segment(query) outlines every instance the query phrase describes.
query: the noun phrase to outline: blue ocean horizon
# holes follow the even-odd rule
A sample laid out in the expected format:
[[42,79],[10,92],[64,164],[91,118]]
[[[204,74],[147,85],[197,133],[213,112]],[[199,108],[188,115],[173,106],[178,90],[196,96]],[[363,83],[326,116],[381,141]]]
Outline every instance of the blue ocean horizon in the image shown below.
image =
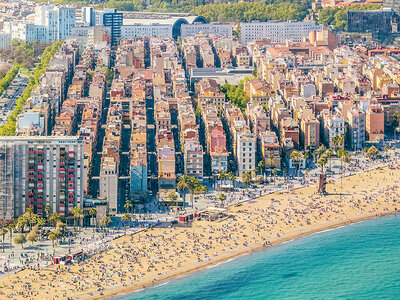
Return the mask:
[[320,299],[400,299],[400,215],[390,215],[321,232],[297,239],[237,258],[182,277],[165,282],[159,285],[120,296],[114,298],[119,300],[150,299],[174,300],[182,299]]

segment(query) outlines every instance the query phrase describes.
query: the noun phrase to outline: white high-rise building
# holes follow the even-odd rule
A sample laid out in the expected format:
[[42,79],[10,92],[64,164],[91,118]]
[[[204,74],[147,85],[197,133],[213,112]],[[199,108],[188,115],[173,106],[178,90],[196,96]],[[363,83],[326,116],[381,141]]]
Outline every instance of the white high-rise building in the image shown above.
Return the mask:
[[31,23],[27,23],[15,21],[6,21],[3,25],[3,32],[10,35],[12,39],[20,39],[26,42],[36,40],[40,42],[48,42],[47,35],[47,31],[46,27],[36,25]]
[[0,49],[8,49],[10,48],[11,36],[10,34],[6,33],[0,33]]
[[244,173],[248,172],[253,171],[256,165],[256,157],[255,153],[256,149],[256,138],[251,132],[246,131],[237,133],[237,166],[239,177]]
[[75,8],[71,7],[58,6],[50,5],[44,5],[36,7],[35,12],[35,25],[44,26],[47,30],[47,42],[55,41],[66,38],[69,34],[72,28],[75,27],[76,21],[75,12]]
[[269,38],[274,43],[278,43],[283,41],[289,39],[295,42],[300,42],[309,35],[310,31],[318,31],[322,29],[322,25],[318,25],[313,22],[297,22],[297,21],[279,22],[275,21],[263,22],[254,21],[250,23],[241,23],[241,41],[244,46],[249,42],[256,40],[260,40],[264,38]]

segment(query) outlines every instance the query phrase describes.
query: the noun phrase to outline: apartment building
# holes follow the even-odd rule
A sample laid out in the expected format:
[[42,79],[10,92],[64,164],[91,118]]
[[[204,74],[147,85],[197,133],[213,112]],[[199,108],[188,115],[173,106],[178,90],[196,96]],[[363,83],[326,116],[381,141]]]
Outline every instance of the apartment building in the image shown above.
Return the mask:
[[363,149],[365,144],[366,122],[366,117],[365,113],[361,110],[356,108],[351,108],[347,113],[348,130],[347,137],[349,142],[348,144],[350,148],[356,151]]
[[83,141],[76,137],[20,137],[0,137],[0,218],[5,219],[17,218],[25,212],[28,207],[32,208],[35,213],[45,217],[45,208],[48,204],[53,212],[57,212],[66,217],[70,214],[74,206],[83,207],[83,186],[84,182],[83,161]]
[[384,140],[385,126],[384,114],[383,107],[379,104],[372,104],[367,108],[366,115],[366,136],[368,141],[371,141]]
[[239,176],[240,176],[244,173],[248,172],[253,171],[256,165],[256,138],[252,133],[248,131],[244,131],[237,134],[237,168]]
[[269,38],[274,43],[279,43],[285,40],[289,39],[295,42],[301,42],[304,38],[308,37],[311,31],[318,31],[322,29],[322,25],[318,25],[313,22],[300,22],[294,21],[282,22],[274,21],[264,22],[254,21],[250,23],[240,23],[241,29],[241,41],[244,46],[249,42],[256,40],[261,40],[264,38]]
[[220,37],[232,37],[232,24],[212,23],[208,24],[196,23],[194,24],[182,24],[181,29],[181,37],[183,38],[200,34],[209,35],[211,34]]

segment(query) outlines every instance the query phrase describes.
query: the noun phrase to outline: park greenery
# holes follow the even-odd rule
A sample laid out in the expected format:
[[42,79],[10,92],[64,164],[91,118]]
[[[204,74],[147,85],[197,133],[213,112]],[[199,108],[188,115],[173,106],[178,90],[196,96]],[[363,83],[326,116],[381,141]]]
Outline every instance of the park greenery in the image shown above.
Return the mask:
[[41,56],[41,61],[37,65],[34,70],[34,74],[30,78],[27,86],[24,90],[21,95],[16,101],[16,107],[8,118],[7,123],[4,125],[0,126],[0,136],[10,136],[15,135],[16,127],[16,122],[17,116],[21,113],[26,102],[30,97],[33,89],[36,88],[40,81],[40,79],[45,73],[46,69],[49,65],[51,59],[61,46],[63,42],[62,40],[53,43],[46,48]]
[[[54,228],[49,232],[47,236],[52,242],[53,248],[58,239],[59,239],[64,235],[65,231],[66,222],[68,219],[73,220],[74,227],[74,231],[76,230],[76,226],[81,227],[81,222],[79,221],[86,216],[92,219],[96,217],[97,212],[95,208],[91,208],[88,212],[84,213],[82,209],[78,207],[73,208],[70,215],[66,217],[61,216],[58,212],[51,213],[51,209],[50,205],[45,207],[46,216],[44,217],[35,213],[32,207],[28,207],[23,215],[22,215],[13,221],[7,221],[7,224],[3,223],[1,224],[0,233],[2,240],[2,250],[4,253],[5,236],[9,234],[10,247],[12,247],[12,241],[17,245],[21,245],[22,249],[25,243],[30,242],[33,246],[43,235],[42,226],[49,226]],[[100,226],[104,229],[111,223],[111,219],[107,216],[104,216],[100,221]],[[97,227],[96,222],[93,222],[93,229]],[[15,232],[14,239],[12,237]]]
[[213,22],[217,21],[222,22],[232,21],[243,22],[250,22],[254,20],[262,21],[275,20],[279,21],[298,20],[303,20],[309,12],[309,1],[297,1],[295,2],[285,1],[277,2],[268,4],[257,2],[220,3],[201,5],[193,8],[192,13],[198,15],[204,16],[209,22]]
[[0,58],[10,61],[15,63],[13,64],[19,64],[23,67],[29,69],[33,68],[34,66],[39,60],[40,55],[42,54],[48,45],[48,44],[41,42],[34,41],[26,42],[19,39],[13,39],[10,44],[11,48],[7,49],[0,50]]
[[321,10],[319,13],[318,19],[319,23],[324,25],[329,26],[333,29],[339,31],[347,31],[347,11],[352,10],[350,11],[373,10],[378,9],[382,6],[375,4],[370,4],[368,5],[357,5],[345,7],[337,7],[339,6],[331,7],[327,7]]
[[231,85],[228,83],[226,83],[220,87],[221,91],[226,94],[226,96],[227,100],[232,102],[232,104],[244,111],[247,106],[249,99],[246,95],[244,88],[245,81],[241,79],[238,85]]
[[5,90],[9,87],[11,83],[17,75],[19,71],[21,65],[17,64],[0,80],[0,95],[2,95]]

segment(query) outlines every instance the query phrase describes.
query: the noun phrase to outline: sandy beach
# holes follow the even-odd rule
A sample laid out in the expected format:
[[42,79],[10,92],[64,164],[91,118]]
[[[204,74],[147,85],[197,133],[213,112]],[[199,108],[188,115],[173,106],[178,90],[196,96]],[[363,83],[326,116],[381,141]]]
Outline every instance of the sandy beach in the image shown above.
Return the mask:
[[0,298],[23,299],[94,299],[103,298],[136,290],[176,277],[180,276],[255,250],[316,232],[384,215],[395,213],[400,209],[400,169],[383,168],[350,176],[327,185],[327,195],[323,196],[316,194],[317,187],[305,187],[289,192],[281,192],[268,195],[229,209],[225,218],[214,221],[196,221],[187,227],[149,229],[140,233],[113,240],[113,249],[89,259],[79,265],[65,266],[55,265],[47,267],[39,271],[25,270],[1,279]]

